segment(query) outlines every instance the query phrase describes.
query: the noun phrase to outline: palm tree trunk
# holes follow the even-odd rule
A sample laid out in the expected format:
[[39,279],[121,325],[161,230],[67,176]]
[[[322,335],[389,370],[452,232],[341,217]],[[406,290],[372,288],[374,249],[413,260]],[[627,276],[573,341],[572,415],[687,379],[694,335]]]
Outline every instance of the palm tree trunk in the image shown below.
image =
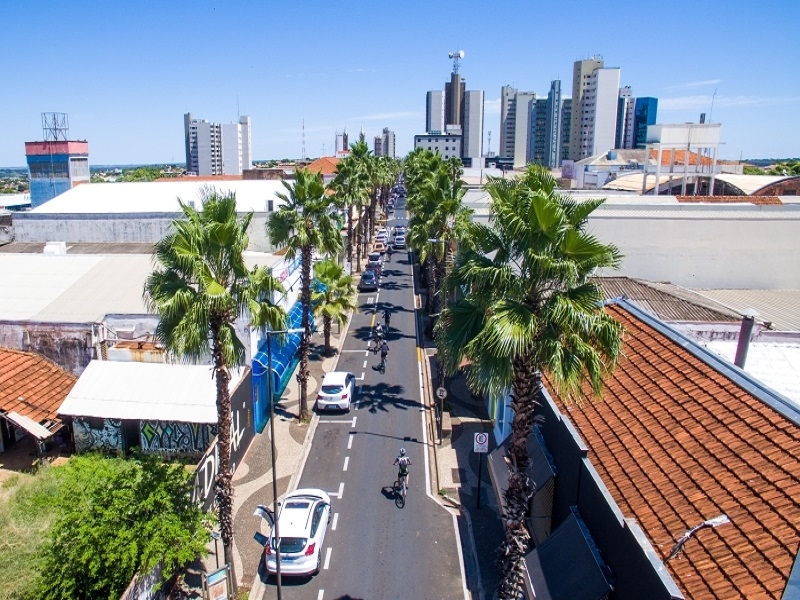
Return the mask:
[[434,262],[431,257],[427,257],[425,266],[427,285],[426,308],[429,315],[435,313],[435,275]]
[[234,570],[233,549],[233,499],[232,476],[230,469],[231,439],[231,404],[229,388],[230,373],[225,362],[220,339],[220,331],[225,318],[219,315],[215,315],[210,318],[212,345],[212,356],[216,386],[216,398],[218,429],[218,466],[215,484],[215,492],[221,536],[223,543],[225,564],[229,565],[234,587],[236,586],[236,578]]
[[523,359],[517,357],[514,361],[514,383],[512,387],[512,409],[514,413],[511,436],[508,452],[509,466],[509,483],[504,495],[506,505],[505,538],[500,547],[500,559],[502,575],[498,590],[498,599],[503,600],[517,600],[524,591],[525,587],[524,579],[525,575],[524,558],[529,548],[530,535],[526,522],[528,515],[529,501],[535,491],[534,485],[527,474],[529,459],[527,448],[527,441],[534,424],[534,410],[541,387],[541,374]]
[[331,348],[330,339],[331,337],[332,319],[327,313],[323,318],[324,327],[325,353],[329,357],[331,353]]
[[353,206],[348,204],[347,223],[347,259],[350,263],[352,270],[353,247],[353,216],[352,214]]
[[308,418],[307,393],[309,373],[308,365],[309,353],[309,343],[311,332],[311,325],[309,319],[309,313],[311,305],[311,280],[312,246],[303,246],[301,252],[301,293],[302,317],[302,336],[300,346],[300,362],[297,376],[300,387],[300,398],[299,419],[305,422]]

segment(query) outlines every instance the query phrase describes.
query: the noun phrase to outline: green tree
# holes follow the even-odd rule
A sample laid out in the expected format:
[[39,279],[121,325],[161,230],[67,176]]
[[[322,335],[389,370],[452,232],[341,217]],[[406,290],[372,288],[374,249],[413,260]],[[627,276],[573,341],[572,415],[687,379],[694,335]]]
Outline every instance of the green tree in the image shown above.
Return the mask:
[[319,173],[313,173],[305,169],[298,169],[293,184],[283,181],[287,193],[276,194],[284,203],[279,210],[273,213],[267,225],[268,234],[273,245],[286,248],[286,257],[290,260],[301,257],[301,273],[302,337],[300,345],[300,360],[298,378],[300,385],[300,420],[308,420],[307,390],[309,374],[308,366],[309,343],[311,332],[309,314],[311,307],[311,287],[313,254],[315,250],[333,257],[342,250],[342,240],[336,221],[331,213],[332,201],[327,197],[322,177]]
[[129,459],[111,458],[90,454],[72,457],[65,466],[52,469],[57,485],[50,499],[54,512],[54,521],[48,535],[48,542],[41,547],[36,597],[60,600],[119,598],[137,572],[147,573],[162,562],[167,576],[205,551],[211,533],[203,525],[204,513],[190,498],[192,474],[179,464],[166,464],[156,457],[139,456]]
[[470,240],[476,245],[460,250],[457,263],[448,282],[449,289],[466,290],[464,296],[443,310],[437,329],[442,332],[445,367],[454,374],[465,357],[471,364],[466,373],[471,388],[498,396],[510,390],[514,417],[508,454],[510,477],[506,492],[505,539],[500,548],[502,577],[498,592],[501,599],[518,599],[524,588],[524,556],[528,549],[529,535],[525,524],[533,486],[527,475],[528,464],[527,441],[534,424],[534,408],[540,389],[540,373],[545,372],[561,393],[570,394],[586,382],[599,394],[604,377],[614,366],[621,350],[621,326],[601,308],[602,294],[590,278],[598,268],[617,267],[621,257],[615,245],[605,245],[585,231],[588,216],[604,202],[600,200],[575,201],[558,195],[555,180],[541,167],[531,166],[519,180],[491,179],[487,186],[492,201],[489,225],[471,224]]
[[[347,219],[347,241],[346,254],[348,262],[353,263],[353,251],[354,229],[353,225],[354,211],[359,218],[368,197],[368,188],[367,175],[361,163],[353,155],[349,155],[337,164],[336,174],[330,186],[334,193],[335,202],[338,207],[345,210]],[[355,270],[360,272],[360,252]]]
[[355,297],[355,287],[353,277],[345,273],[343,268],[334,260],[327,259],[315,264],[315,278],[317,284],[312,292],[312,304],[315,317],[322,317],[325,346],[325,354],[329,356],[333,353],[330,342],[332,325],[335,321],[340,327],[347,323],[348,315],[357,308]]
[[161,317],[154,335],[169,352],[180,359],[195,362],[211,359],[216,387],[219,459],[214,488],[226,563],[233,567],[233,530],[232,513],[233,493],[230,468],[231,434],[230,368],[243,364],[246,355],[244,346],[236,333],[236,322],[239,317],[250,317],[252,326],[282,329],[286,321],[286,312],[272,301],[274,293],[284,291],[267,267],[247,268],[242,257],[249,241],[247,230],[252,218],[252,212],[240,218],[236,212],[236,199],[233,193],[222,195],[209,188],[204,194],[201,211],[179,202],[185,218],[173,221],[170,232],[156,244],[154,254],[155,269],[146,279],[144,296],[148,309]]

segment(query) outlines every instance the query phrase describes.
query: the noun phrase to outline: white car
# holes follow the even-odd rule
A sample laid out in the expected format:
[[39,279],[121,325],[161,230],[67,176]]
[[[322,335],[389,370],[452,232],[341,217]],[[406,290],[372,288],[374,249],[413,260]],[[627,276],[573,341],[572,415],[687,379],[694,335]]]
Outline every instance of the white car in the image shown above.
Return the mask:
[[393,247],[396,249],[405,249],[406,245],[406,240],[405,235],[397,235],[394,241]]
[[341,410],[350,411],[355,389],[355,374],[343,371],[335,371],[325,374],[319,391],[316,400],[317,411],[330,410]]
[[[298,489],[286,496],[278,509],[278,528],[280,536],[281,576],[305,576],[318,574],[321,567],[322,548],[330,517],[330,496],[322,489]],[[274,526],[264,545],[265,561],[267,572],[271,575],[277,573],[275,533]],[[274,515],[265,507],[261,506],[256,512],[272,524]]]

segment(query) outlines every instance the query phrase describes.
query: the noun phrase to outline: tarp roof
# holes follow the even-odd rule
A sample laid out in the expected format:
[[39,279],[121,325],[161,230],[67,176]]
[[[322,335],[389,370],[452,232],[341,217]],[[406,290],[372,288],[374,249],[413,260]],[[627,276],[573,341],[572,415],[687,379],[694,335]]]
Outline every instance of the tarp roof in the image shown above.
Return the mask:
[[[61,415],[127,420],[154,420],[196,423],[217,423],[216,398],[216,386],[210,366],[108,361],[92,360],[58,410]],[[244,370],[231,370],[231,391],[236,388],[244,374]]]

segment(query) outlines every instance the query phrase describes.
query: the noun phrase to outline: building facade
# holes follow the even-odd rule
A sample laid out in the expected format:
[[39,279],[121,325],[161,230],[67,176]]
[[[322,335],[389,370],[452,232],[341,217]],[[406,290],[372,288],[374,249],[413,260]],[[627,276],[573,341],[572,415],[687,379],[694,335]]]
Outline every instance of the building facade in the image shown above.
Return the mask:
[[416,135],[414,139],[414,149],[419,148],[440,154],[444,159],[448,159],[452,157],[462,157],[462,135],[453,133],[430,133],[432,134]]
[[633,149],[633,123],[635,99],[632,95],[632,90],[630,86],[621,87],[619,91],[617,114],[617,124],[615,140],[615,149]]
[[444,91],[440,90],[427,91],[426,102],[426,133],[444,132],[445,128],[445,113],[444,102],[445,96]]
[[386,156],[394,158],[395,154],[395,136],[394,132],[385,127],[380,135],[375,136],[373,146],[375,156]]
[[479,161],[483,154],[483,135],[484,113],[484,92],[481,90],[473,90],[465,92],[464,101],[464,115],[463,138],[462,158],[469,159],[473,168],[479,166],[475,163]]
[[200,176],[215,175],[241,175],[243,170],[252,168],[252,142],[250,117],[244,115],[237,123],[221,124],[193,118],[191,113],[186,113],[184,117],[186,161],[186,171]]
[[90,176],[88,158],[88,141],[78,141],[55,140],[53,141],[43,141],[25,142],[26,157],[29,173],[31,208],[36,207],[81,183],[90,182]]
[[657,98],[651,97],[636,98],[634,111],[632,131],[632,148],[637,149],[644,149],[647,142],[647,130],[648,126],[656,124],[657,116]]
[[619,91],[615,148],[620,149],[644,149],[647,142],[647,126],[656,124],[657,114],[657,98],[651,97],[634,98],[629,87],[622,87]]

